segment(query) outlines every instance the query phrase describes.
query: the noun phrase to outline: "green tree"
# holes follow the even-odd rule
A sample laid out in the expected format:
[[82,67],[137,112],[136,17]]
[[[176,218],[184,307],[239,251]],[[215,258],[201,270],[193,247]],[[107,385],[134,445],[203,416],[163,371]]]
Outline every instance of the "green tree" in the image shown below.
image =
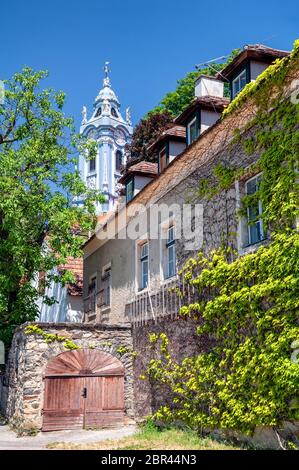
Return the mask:
[[[101,195],[94,191],[88,190],[80,179],[79,172],[74,169],[78,149],[86,152],[87,158],[94,158],[95,144],[84,141],[74,134],[73,120],[65,116],[62,110],[65,99],[64,93],[41,88],[41,82],[48,74],[43,71],[35,72],[27,66],[21,73],[16,73],[11,80],[5,82],[5,102],[0,107],[0,339],[9,344],[13,330],[16,326],[28,320],[34,320],[38,313],[37,300],[40,293],[34,282],[37,273],[41,271],[49,273],[57,266],[65,262],[68,256],[80,256],[83,237],[79,234],[92,228],[94,221],[94,202],[101,199]],[[71,280],[71,274],[66,272],[60,277],[48,274],[45,280],[45,287],[53,280],[64,282]],[[79,197],[85,201],[82,208],[72,204],[73,197]],[[54,300],[44,297],[45,302],[50,303]]]
[[[190,72],[183,78],[179,80],[177,88],[173,91],[166,94],[160,102],[158,106],[148,113],[148,117],[149,115],[167,111],[174,117],[175,117],[182,113],[186,107],[190,105],[194,98],[194,89],[195,81],[201,73],[207,75],[214,76],[229,64],[240,51],[240,49],[234,49],[229,56],[226,62],[215,64],[199,70]],[[229,88],[227,84],[225,86],[225,96],[229,97]]]
[[145,119],[141,119],[135,128],[133,133],[132,140],[126,147],[129,157],[127,165],[128,166],[142,160],[151,161],[155,161],[154,156],[149,153],[147,149],[148,145],[156,139],[161,132],[173,125],[173,119],[171,114],[167,111],[153,113]]

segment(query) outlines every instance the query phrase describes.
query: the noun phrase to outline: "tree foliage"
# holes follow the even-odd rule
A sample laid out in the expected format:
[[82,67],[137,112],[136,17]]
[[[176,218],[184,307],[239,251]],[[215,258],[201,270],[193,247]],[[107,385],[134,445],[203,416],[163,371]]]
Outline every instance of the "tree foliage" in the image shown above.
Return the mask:
[[[158,106],[148,113],[149,116],[158,112],[169,112],[174,118],[180,114],[190,105],[194,98],[194,92],[195,82],[199,75],[203,74],[210,76],[214,76],[228,65],[240,51],[240,49],[234,49],[228,57],[227,61],[220,63],[214,63],[209,66],[196,71],[189,72],[186,76],[177,82],[177,88],[173,91],[166,94],[160,102]],[[230,97],[228,84],[225,84],[225,90],[224,92],[225,96]]]
[[134,130],[131,143],[126,146],[126,150],[129,156],[128,159],[128,165],[132,164],[142,160],[155,161],[155,157],[147,151],[147,147],[166,129],[172,126],[172,122],[173,120],[171,114],[167,111],[153,113],[145,119],[142,119],[137,125]]
[[[64,93],[42,88],[40,83],[47,75],[45,71],[35,72],[26,66],[21,73],[16,73],[11,80],[5,82],[5,102],[0,108],[0,339],[9,342],[13,329],[18,325],[28,320],[34,320],[38,313],[37,300],[39,293],[35,280],[37,273],[41,271],[51,273],[55,267],[65,263],[67,256],[80,256],[83,238],[77,232],[91,229],[94,221],[94,202],[101,197],[98,193],[88,190],[81,180],[78,171],[74,171],[74,164],[77,158],[75,150],[85,151],[88,159],[94,156],[94,144],[79,139],[74,132],[73,120],[64,116],[63,109],[65,97]],[[70,273],[66,273],[59,279],[50,273],[45,280],[46,286],[54,279],[63,282],[71,279]],[[72,204],[72,198],[76,196],[85,200],[84,206],[80,208]],[[44,298],[45,302],[51,303],[54,299]]]

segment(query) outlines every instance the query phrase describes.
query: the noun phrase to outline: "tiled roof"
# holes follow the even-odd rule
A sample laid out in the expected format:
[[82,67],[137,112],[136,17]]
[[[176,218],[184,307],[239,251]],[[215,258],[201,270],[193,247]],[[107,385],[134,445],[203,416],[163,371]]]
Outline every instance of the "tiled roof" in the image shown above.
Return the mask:
[[225,107],[230,103],[229,99],[222,97],[205,96],[201,97],[197,97],[175,120],[176,123],[183,124],[185,123],[185,121],[193,111],[197,108],[206,109],[214,111],[221,113]]
[[164,131],[159,135],[157,139],[156,139],[146,148],[149,150],[153,150],[156,145],[161,142],[169,138],[171,141],[171,139],[184,141],[186,138],[186,131],[185,127],[178,125],[174,125],[174,126]]
[[66,264],[62,265],[59,266],[59,271],[63,271],[67,270],[72,272],[74,275],[76,279],[75,283],[69,284],[67,286],[67,290],[69,295],[74,296],[82,296],[83,292],[83,259],[81,258],[75,258],[69,257]]
[[269,64],[278,58],[282,58],[289,55],[289,51],[280,50],[271,48],[267,46],[260,44],[256,44],[254,45],[246,45],[242,51],[235,57],[229,65],[222,70],[216,74],[216,78],[220,79],[228,79],[232,73],[245,59],[250,58],[268,62]]
[[125,183],[125,182],[130,174],[139,174],[147,176],[155,177],[158,173],[158,164],[156,163],[149,162],[145,161],[141,161],[127,168],[123,176],[119,179],[119,183]]

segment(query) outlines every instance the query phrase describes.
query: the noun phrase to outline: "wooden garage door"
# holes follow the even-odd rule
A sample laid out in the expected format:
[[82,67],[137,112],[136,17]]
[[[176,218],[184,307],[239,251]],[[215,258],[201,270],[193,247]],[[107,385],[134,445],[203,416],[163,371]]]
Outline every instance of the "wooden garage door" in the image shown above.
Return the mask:
[[43,431],[47,431],[67,429],[104,427],[123,423],[124,417],[124,371],[121,362],[109,354],[90,350],[76,350],[61,354],[51,361],[46,368],[45,377],[43,418]]

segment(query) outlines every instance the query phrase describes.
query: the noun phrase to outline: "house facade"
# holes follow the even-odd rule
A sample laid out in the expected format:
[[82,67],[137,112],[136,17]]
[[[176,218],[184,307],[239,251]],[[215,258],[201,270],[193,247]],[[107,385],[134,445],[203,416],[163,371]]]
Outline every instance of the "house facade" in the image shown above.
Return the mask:
[[[259,77],[252,72],[263,71],[277,58],[287,57],[288,53],[258,45],[245,48],[224,71],[215,78],[200,76],[196,82],[194,100],[184,112],[174,120],[173,127],[161,134],[150,146],[150,153],[156,155],[156,163],[140,162],[127,168],[118,181],[123,187],[113,211],[100,218],[96,231],[84,245],[83,276],[83,298],[84,310],[83,323],[39,323],[20,327],[16,332],[7,365],[5,394],[6,414],[12,424],[18,428],[35,427],[45,430],[82,428],[87,423],[92,426],[111,425],[141,419],[172,399],[149,380],[140,380],[152,355],[148,334],[164,332],[168,337],[176,360],[207,350],[208,345],[196,335],[193,320],[179,316],[179,307],[196,299],[196,292],[187,287],[181,300],[172,289],[179,285],[179,271],[186,261],[202,250],[206,255],[224,244],[234,250],[237,257],[251,252],[269,241],[270,234],[263,225],[261,217],[263,208],[258,198],[241,216],[240,211],[243,195],[256,193],[261,176],[256,164],[260,156],[258,150],[248,153],[236,137],[236,130],[242,129],[246,137],[254,136],[258,129],[255,125],[248,125],[256,115],[257,107],[250,95],[236,108],[232,107],[229,113],[223,114],[230,102],[223,94],[223,80],[229,81],[233,100],[247,83]],[[208,196],[203,190],[206,182],[217,185],[215,170],[219,165],[228,168],[240,168],[245,171],[229,185]],[[283,99],[288,100],[297,86],[299,75],[299,70],[291,77],[285,76]],[[90,398],[98,393],[102,393],[101,406]],[[72,390],[81,397],[74,406],[73,395],[66,390]]]
[[[245,48],[217,78],[202,76],[197,80],[194,101],[174,122],[173,131],[163,135],[152,145],[156,151],[159,171],[143,188],[120,205],[118,210],[89,240],[84,247],[84,284],[83,289],[85,317],[86,322],[100,321],[111,322],[125,320],[131,323],[134,349],[140,353],[135,361],[134,372],[136,413],[141,415],[148,414],[160,404],[165,403],[165,397],[156,393],[149,382],[138,380],[151,356],[148,340],[149,333],[166,332],[178,359],[197,352],[203,347],[194,336],[192,324],[179,316],[180,300],[171,288],[177,286],[179,271],[187,260],[202,250],[206,255],[225,244],[241,256],[269,242],[270,236],[259,217],[263,209],[259,200],[249,208],[246,215],[239,215],[243,196],[255,193],[258,189],[261,176],[255,168],[259,158],[259,151],[249,154],[235,137],[236,129],[243,129],[255,118],[256,108],[250,97],[237,110],[222,118],[222,112],[230,102],[223,95],[223,80],[229,80],[233,100],[247,83],[253,80],[277,58],[287,57],[288,53],[258,45]],[[214,169],[218,166],[243,169],[243,175],[228,188],[218,191],[213,197],[206,197],[200,190],[207,180],[216,184]],[[164,156],[175,140],[178,126],[185,129],[186,138],[181,151],[171,159]],[[285,81],[285,96],[289,98],[297,77]],[[103,287],[103,269],[109,265],[109,282]],[[249,126],[244,135],[249,138],[257,132],[257,127]],[[108,303],[102,303],[102,289],[109,289]],[[246,75],[244,81],[240,75],[250,67],[251,73]],[[194,298],[195,292],[187,292],[187,300]],[[125,177],[123,181],[128,193],[128,183]],[[90,282],[91,276],[93,280],[92,288]]]

